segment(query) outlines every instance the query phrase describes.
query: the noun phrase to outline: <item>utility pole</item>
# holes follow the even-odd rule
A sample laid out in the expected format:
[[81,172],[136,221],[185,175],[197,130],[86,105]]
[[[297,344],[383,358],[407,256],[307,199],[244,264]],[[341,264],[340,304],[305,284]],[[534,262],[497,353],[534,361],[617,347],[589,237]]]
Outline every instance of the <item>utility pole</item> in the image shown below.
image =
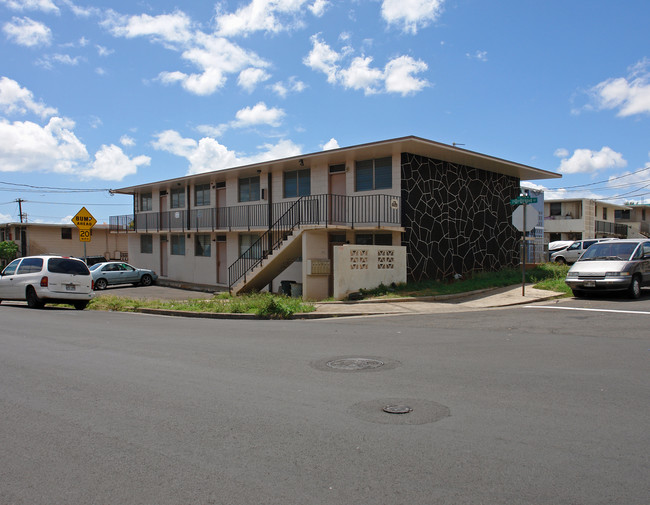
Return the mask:
[[18,203],[19,207],[19,216],[20,222],[22,225],[23,221],[22,204],[24,201],[24,200],[20,198],[19,198],[15,201]]

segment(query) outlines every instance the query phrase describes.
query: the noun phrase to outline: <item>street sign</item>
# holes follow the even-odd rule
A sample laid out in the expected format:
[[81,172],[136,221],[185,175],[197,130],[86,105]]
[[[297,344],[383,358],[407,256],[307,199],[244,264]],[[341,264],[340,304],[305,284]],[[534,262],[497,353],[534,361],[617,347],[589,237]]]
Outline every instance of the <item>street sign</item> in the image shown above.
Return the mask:
[[510,204],[514,206],[515,205],[537,203],[538,200],[537,197],[520,196],[518,197],[510,200]]
[[79,232],[79,240],[82,242],[90,242],[91,240],[91,230],[89,229],[80,229]]
[[79,230],[90,230],[97,222],[96,220],[89,212],[85,207],[81,207],[83,208],[72,218],[72,222],[76,225]]
[[[535,208],[527,205],[522,205],[515,209],[512,216],[512,224],[518,231],[531,231],[537,226],[539,213]],[[524,207],[525,209],[525,217],[526,229],[524,230]]]

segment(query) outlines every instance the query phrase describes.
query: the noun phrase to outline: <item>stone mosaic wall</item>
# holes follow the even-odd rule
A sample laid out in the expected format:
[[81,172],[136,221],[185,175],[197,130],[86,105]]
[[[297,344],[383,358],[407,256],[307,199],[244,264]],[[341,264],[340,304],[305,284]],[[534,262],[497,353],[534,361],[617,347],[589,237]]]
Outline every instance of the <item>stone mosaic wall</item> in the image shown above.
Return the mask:
[[450,278],[457,274],[465,275],[471,271],[495,270],[518,265],[518,231],[510,225],[513,208],[509,202],[519,194],[520,181],[516,178],[470,167],[427,158],[403,152],[401,157],[402,201],[402,224],[405,229],[402,245],[407,247],[407,273],[409,280],[440,279]]

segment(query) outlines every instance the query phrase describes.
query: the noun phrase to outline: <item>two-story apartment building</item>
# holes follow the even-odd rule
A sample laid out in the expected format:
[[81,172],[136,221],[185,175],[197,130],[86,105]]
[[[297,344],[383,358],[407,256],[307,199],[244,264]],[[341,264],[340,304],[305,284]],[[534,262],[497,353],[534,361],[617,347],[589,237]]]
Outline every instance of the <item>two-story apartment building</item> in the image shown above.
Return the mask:
[[615,219],[617,223],[623,224],[628,226],[629,236],[635,238],[650,237],[650,204],[625,203],[626,207],[627,208],[615,210]]
[[134,215],[111,217],[111,230],[129,235],[129,256],[135,265],[156,269],[164,279],[225,288],[237,292],[269,286],[277,292],[283,279],[302,281],[304,298],[321,299],[331,295],[332,271],[322,265],[331,260],[333,247],[344,243],[406,248],[406,269],[409,280],[440,279],[482,270],[494,270],[519,263],[518,235],[511,223],[513,208],[509,201],[519,195],[521,180],[556,178],[558,174],[417,137],[409,136],[144,184],[115,190],[134,197]]
[[628,226],[616,222],[616,211],[627,210],[627,206],[615,204],[599,200],[575,198],[577,199],[549,199],[544,202],[544,230],[546,241],[551,242],[562,240],[577,240],[589,238],[628,238]]

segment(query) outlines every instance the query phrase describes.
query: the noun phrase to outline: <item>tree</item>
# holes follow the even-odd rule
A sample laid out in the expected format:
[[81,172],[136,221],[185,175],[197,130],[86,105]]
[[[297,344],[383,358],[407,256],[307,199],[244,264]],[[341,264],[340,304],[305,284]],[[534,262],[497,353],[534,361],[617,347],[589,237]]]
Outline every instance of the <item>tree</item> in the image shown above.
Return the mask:
[[18,246],[15,242],[11,241],[2,241],[0,244],[0,259],[4,260],[8,262],[14,259],[18,252]]

